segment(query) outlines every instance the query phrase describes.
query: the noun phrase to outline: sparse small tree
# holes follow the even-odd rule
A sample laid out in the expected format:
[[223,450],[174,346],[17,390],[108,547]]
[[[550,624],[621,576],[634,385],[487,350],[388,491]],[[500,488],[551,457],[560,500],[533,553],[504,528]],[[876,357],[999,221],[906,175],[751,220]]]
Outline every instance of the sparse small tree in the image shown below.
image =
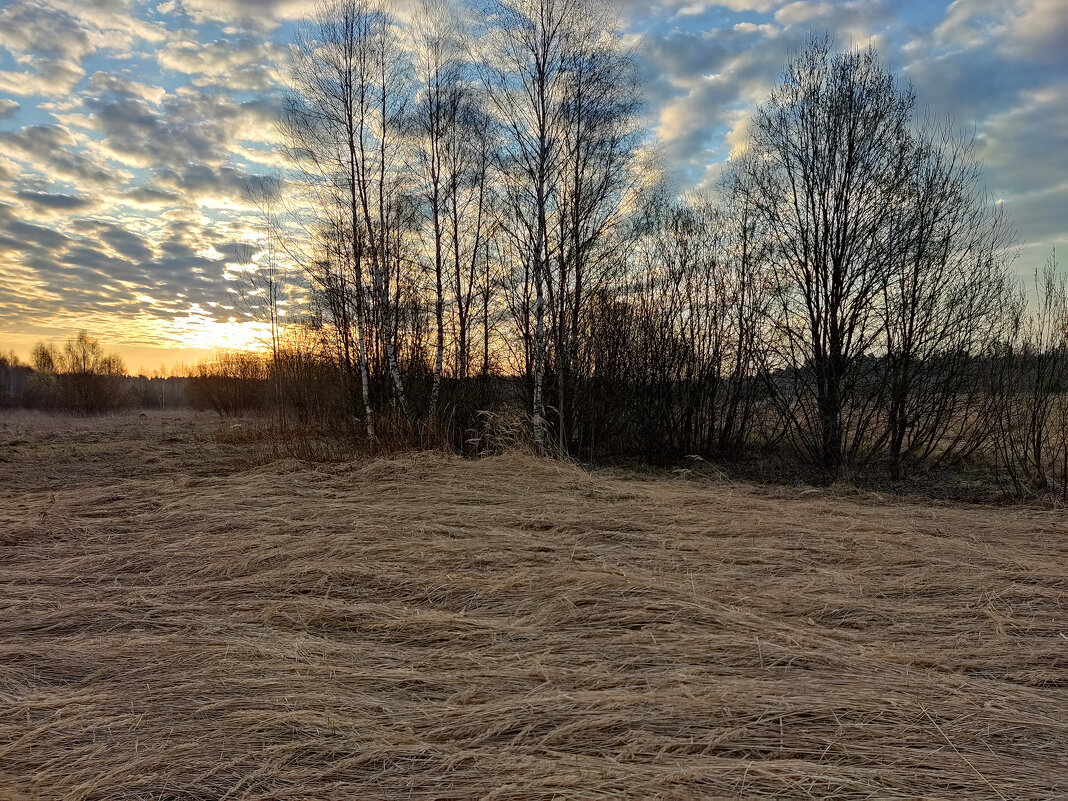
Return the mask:
[[[245,187],[246,197],[259,213],[261,222],[261,241],[256,255],[250,247],[247,254],[248,270],[242,273],[236,288],[238,299],[250,316],[268,325],[271,359],[271,372],[274,389],[275,412],[280,430],[285,431],[286,424],[282,368],[280,360],[287,289],[287,275],[281,253],[278,208],[280,200],[280,180],[269,176],[256,176],[248,181]],[[253,255],[261,256],[257,261]]]
[[889,269],[883,291],[886,433],[890,475],[894,480],[901,478],[906,464],[928,464],[969,454],[982,444],[983,389],[975,368],[979,360],[988,358],[1005,322],[1008,287],[1005,258],[1013,236],[1003,214],[983,190],[971,142],[954,135],[949,125],[926,125],[915,133],[899,204],[895,211],[886,250]]
[[1062,483],[1068,480],[1068,443],[1065,439],[1066,425],[1063,417],[1068,391],[1068,277],[1060,274],[1054,252],[1043,269],[1035,272],[1033,296],[1029,299],[1022,294],[1017,301],[1014,326],[1010,338],[1001,352],[993,390],[997,397],[994,449],[997,468],[1016,494],[1055,492],[1058,472]]

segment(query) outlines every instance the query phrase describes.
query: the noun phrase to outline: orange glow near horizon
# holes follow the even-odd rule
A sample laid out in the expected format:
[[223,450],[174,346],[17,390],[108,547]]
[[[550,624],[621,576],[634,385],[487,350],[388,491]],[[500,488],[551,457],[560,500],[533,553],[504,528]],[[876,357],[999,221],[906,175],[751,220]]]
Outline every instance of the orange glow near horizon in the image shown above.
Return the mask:
[[161,319],[144,312],[133,319],[124,317],[113,319],[106,314],[88,321],[81,318],[59,319],[36,335],[30,333],[0,332],[0,352],[12,351],[22,360],[29,363],[34,346],[40,342],[61,345],[82,330],[99,341],[106,352],[117,354],[123,361],[129,374],[182,373],[186,367],[224,351],[264,351],[269,348],[270,330],[268,324],[235,317],[220,321],[205,311],[194,306],[183,316],[171,319]]

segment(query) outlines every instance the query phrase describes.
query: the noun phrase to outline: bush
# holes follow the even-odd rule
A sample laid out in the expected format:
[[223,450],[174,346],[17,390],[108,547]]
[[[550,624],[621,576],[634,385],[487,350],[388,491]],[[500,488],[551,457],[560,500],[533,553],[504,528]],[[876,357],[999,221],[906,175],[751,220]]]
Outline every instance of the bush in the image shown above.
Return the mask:
[[190,403],[195,409],[210,409],[222,416],[236,416],[259,411],[266,406],[270,398],[269,365],[266,359],[258,354],[238,352],[222,352],[215,358],[197,363],[188,379],[187,396]]
[[27,401],[33,371],[31,367],[21,362],[13,352],[9,354],[0,354],[0,408],[13,408],[24,405]]

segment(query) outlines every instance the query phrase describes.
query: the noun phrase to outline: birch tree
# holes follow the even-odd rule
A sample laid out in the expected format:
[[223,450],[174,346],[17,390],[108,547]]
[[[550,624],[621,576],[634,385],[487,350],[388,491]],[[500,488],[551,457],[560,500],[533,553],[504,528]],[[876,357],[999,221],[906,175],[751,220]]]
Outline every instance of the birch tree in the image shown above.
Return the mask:
[[[320,8],[314,21],[299,31],[291,68],[292,84],[282,125],[289,153],[319,197],[321,207],[344,213],[339,225],[349,244],[339,256],[341,285],[352,290],[368,437],[375,438],[368,396],[373,343],[371,323],[375,320],[397,403],[407,416],[407,398],[397,359],[391,289],[397,281],[398,259],[390,250],[400,238],[395,229],[399,196],[400,120],[408,103],[405,60],[398,43],[395,23],[378,0],[336,0]],[[351,282],[341,278],[351,272]]]
[[505,132],[499,164],[512,212],[508,219],[533,296],[532,350],[529,371],[533,382],[532,407],[534,445],[540,452],[546,449],[545,380],[546,346],[546,288],[551,255],[550,230],[555,212],[555,186],[563,155],[560,137],[561,99],[565,91],[568,38],[579,9],[577,0],[501,0],[489,11],[493,26],[485,33],[483,72],[486,92]]

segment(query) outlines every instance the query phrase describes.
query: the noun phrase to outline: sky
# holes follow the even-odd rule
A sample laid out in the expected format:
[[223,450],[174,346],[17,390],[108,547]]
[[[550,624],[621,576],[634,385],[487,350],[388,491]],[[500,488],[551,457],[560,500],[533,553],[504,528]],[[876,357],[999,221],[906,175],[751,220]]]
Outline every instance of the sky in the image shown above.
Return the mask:
[[[215,347],[255,346],[260,333],[235,310],[230,275],[258,234],[242,191],[248,176],[274,174],[284,167],[274,117],[284,84],[287,50],[300,19],[315,12],[312,0],[0,0],[0,349],[26,357],[35,341],[60,341],[84,328],[122,356],[132,371],[149,371],[204,357]],[[788,58],[811,33],[831,33],[843,47],[874,44],[890,69],[914,85],[920,111],[946,120],[975,140],[987,189],[1013,219],[1020,247],[1013,269],[1025,276],[1041,265],[1055,246],[1065,269],[1068,237],[1068,2],[1064,0],[719,0],[617,0],[627,36],[637,49],[647,99],[646,122],[664,167],[678,189],[714,188],[732,152],[745,143],[747,119],[774,87]],[[401,15],[409,0],[396,0]]]

